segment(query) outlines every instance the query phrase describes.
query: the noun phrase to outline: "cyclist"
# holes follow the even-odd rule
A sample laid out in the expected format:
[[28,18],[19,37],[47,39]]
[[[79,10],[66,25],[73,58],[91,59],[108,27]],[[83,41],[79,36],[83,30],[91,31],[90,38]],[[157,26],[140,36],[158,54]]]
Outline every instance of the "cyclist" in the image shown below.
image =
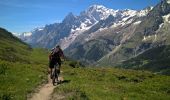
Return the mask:
[[59,72],[60,74],[61,61],[60,57],[65,58],[64,55],[63,51],[62,50],[58,44],[56,47],[52,49],[50,54],[49,55],[49,61],[50,75],[51,79],[52,77],[52,71],[55,65],[58,64],[59,66]]

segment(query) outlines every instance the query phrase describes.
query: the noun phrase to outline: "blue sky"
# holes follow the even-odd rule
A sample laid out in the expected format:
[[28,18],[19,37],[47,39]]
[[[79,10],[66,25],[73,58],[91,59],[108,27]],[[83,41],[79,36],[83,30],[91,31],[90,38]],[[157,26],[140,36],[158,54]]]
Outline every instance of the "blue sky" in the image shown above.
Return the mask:
[[6,28],[8,31],[13,32],[18,32],[18,33],[31,31],[33,29],[37,27],[43,26],[47,24],[51,24],[57,22],[61,22],[66,15],[70,12],[73,12],[73,14],[77,15],[82,11],[86,9],[91,5],[97,4],[106,6],[106,7],[114,9],[134,9],[139,10],[145,8],[149,6],[153,6],[157,4],[160,0],[0,0],[0,27]]

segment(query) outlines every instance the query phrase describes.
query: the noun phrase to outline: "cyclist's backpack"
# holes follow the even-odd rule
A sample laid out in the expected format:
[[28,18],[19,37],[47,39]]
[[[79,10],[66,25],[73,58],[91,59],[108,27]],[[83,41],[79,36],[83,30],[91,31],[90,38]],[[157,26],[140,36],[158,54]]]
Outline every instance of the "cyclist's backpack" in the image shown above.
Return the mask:
[[51,54],[51,58],[54,59],[60,58],[59,50],[60,49],[56,48],[52,50]]

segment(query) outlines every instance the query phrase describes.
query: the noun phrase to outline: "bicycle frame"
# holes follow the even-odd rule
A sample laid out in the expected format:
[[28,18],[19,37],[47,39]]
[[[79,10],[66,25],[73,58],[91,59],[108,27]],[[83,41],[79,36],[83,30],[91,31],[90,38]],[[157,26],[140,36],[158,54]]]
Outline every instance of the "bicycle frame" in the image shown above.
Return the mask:
[[55,67],[54,68],[52,74],[52,82],[54,86],[56,82],[57,79],[57,83],[59,81],[58,76],[59,78],[59,70],[60,72],[59,65],[57,64],[53,66]]

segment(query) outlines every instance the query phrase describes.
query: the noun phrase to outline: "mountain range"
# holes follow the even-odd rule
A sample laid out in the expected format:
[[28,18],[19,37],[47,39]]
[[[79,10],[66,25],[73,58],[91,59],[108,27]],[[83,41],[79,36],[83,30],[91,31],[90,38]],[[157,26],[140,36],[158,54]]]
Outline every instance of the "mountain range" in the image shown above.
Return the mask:
[[[124,62],[129,61],[134,58],[138,58],[138,56],[145,55],[148,50],[156,49],[162,46],[168,46],[170,42],[170,28],[169,30],[170,22],[170,0],[163,0],[154,7],[149,7],[145,9],[137,11],[129,9],[121,10],[115,10],[107,8],[101,5],[93,5],[88,8],[84,11],[83,11],[77,16],[72,13],[68,14],[61,23],[56,23],[44,26],[46,27],[37,28],[30,32],[19,35],[20,38],[33,46],[47,48],[52,48],[57,44],[61,45],[62,49],[64,49],[65,54],[69,57],[80,61],[86,64],[91,64],[97,66],[113,66],[120,65],[125,68],[127,68],[126,64],[123,64]],[[170,64],[166,64],[167,68],[169,68]],[[147,59],[139,59],[143,61]],[[149,61],[146,62],[149,63]]]
[[[110,21],[110,24],[115,24],[115,27],[120,25],[124,25],[128,19],[131,19],[132,21],[132,17],[138,17],[145,16],[151,8],[149,8],[139,11],[127,9],[123,10],[115,10],[107,8],[101,5],[92,5],[84,11],[81,12],[79,16],[74,15],[73,13],[69,13],[64,19],[61,23],[56,23],[48,25],[44,26],[46,27],[36,28],[30,32],[25,32],[17,36],[19,37],[26,42],[33,45],[34,46],[38,46],[47,48],[51,48],[57,44],[59,41],[63,49],[65,49],[71,45],[77,37],[94,26],[100,25],[102,21],[105,22],[104,20],[109,21]],[[107,26],[108,22],[104,23],[106,24],[105,26],[101,26],[101,29]],[[99,29],[96,29],[92,31],[96,31]],[[92,33],[91,31],[90,35]]]

